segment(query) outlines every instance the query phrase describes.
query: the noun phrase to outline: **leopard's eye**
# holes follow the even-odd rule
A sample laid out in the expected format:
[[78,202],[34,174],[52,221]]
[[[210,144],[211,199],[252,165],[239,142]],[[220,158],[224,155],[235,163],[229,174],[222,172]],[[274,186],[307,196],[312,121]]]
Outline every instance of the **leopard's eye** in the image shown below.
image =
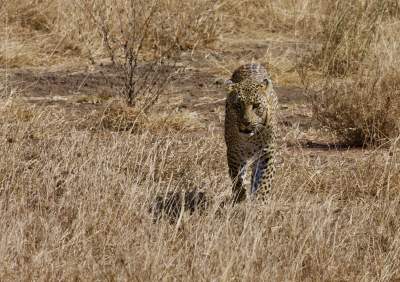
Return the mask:
[[259,108],[260,107],[260,103],[254,103],[253,105],[253,109],[255,109],[255,110]]

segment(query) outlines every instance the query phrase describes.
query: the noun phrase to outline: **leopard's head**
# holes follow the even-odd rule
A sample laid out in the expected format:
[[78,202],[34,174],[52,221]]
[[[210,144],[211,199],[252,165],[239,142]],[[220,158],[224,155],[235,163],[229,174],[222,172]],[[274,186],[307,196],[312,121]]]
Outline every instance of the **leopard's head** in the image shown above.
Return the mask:
[[229,88],[229,93],[227,99],[228,106],[230,111],[234,116],[239,133],[243,136],[247,137],[251,137],[263,128],[267,119],[268,114],[267,99],[268,96],[272,90],[272,84],[270,79],[266,79],[261,82],[249,79],[247,79],[237,83],[230,83]]

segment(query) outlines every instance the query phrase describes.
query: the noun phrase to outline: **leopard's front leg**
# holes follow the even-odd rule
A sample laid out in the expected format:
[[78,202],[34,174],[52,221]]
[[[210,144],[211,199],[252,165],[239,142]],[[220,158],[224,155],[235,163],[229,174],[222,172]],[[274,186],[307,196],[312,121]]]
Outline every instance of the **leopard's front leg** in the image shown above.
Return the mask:
[[263,151],[260,157],[255,160],[252,173],[251,190],[251,194],[255,194],[259,198],[265,198],[266,195],[270,190],[272,186],[272,183],[275,172],[275,161],[274,157],[272,153],[267,151]]
[[228,151],[228,156],[227,161],[228,159],[229,174],[233,184],[232,191],[232,195],[233,199],[232,200],[233,204],[243,201],[246,197],[246,190],[244,186],[244,182],[246,174],[246,162],[234,156],[236,155]]

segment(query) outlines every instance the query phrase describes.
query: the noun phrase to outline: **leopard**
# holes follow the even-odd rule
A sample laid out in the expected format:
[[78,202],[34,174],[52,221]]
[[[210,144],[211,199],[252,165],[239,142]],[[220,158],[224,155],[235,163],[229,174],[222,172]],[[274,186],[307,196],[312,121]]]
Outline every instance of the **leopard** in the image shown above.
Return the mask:
[[277,131],[277,119],[276,114],[278,107],[278,99],[273,87],[272,81],[265,67],[260,64],[252,63],[243,65],[236,69],[232,74],[230,79],[226,81],[228,88],[225,107],[225,115],[224,134],[226,146],[227,159],[229,175],[232,181],[232,203],[235,204],[241,202],[247,198],[247,192],[244,184],[247,173],[251,171],[251,180],[250,197],[260,198],[265,200],[272,187],[275,171],[277,144],[276,145]]

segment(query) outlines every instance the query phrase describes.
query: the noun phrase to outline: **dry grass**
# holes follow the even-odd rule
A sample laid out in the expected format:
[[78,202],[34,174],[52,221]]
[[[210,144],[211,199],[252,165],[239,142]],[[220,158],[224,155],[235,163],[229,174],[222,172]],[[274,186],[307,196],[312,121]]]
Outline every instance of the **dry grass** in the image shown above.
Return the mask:
[[[394,281],[400,280],[400,200],[399,71],[399,1],[348,1],[340,0],[318,1],[204,0],[182,1],[103,0],[99,1],[22,0],[0,1],[0,17],[6,24],[0,26],[0,64],[7,66],[1,71],[0,136],[0,281],[28,280],[219,281]],[[273,67],[274,80],[284,84],[287,74],[293,75],[295,65],[301,60],[301,79],[315,94],[310,104],[304,104],[295,98],[282,105],[284,137],[275,185],[265,203],[250,200],[234,207],[226,204],[230,196],[231,182],[228,176],[221,123],[223,108],[220,97],[200,96],[207,99],[185,102],[186,94],[210,93],[219,86],[203,84],[216,78],[202,77],[202,71],[218,66],[228,73],[227,62],[250,60],[255,53]],[[67,75],[70,65],[110,58],[123,63],[126,42],[136,51],[140,44],[139,65],[135,78],[142,73],[144,61],[184,59],[181,75],[154,110],[145,114],[139,107],[129,107],[102,82],[101,88],[89,88],[100,81],[98,76]],[[332,141],[326,128],[348,144],[384,144],[370,149],[326,149],[322,143],[316,148],[305,148],[299,139]],[[294,47],[287,47],[279,58],[270,50],[272,34],[289,38],[286,43],[307,45],[316,52],[306,57]],[[49,99],[42,103],[27,103],[30,87],[51,97],[66,87],[75,90],[61,102]],[[246,47],[266,37],[254,52],[223,50],[224,36],[237,37]],[[13,74],[18,69],[39,74],[36,81],[24,72],[21,77],[29,82],[15,81]],[[58,64],[59,72],[40,72],[30,67],[50,67]],[[140,15],[132,19],[135,9],[129,9],[129,3],[140,4]],[[194,209],[193,192],[201,196],[200,210]],[[308,114],[311,110],[324,129],[310,122]],[[147,26],[145,34],[130,30],[131,26]],[[123,87],[119,76],[112,74],[113,83]],[[149,10],[156,15],[146,23]],[[82,91],[88,81],[88,90]]]
[[[1,62],[7,62],[9,67],[50,65],[69,62],[74,59],[88,56],[97,58],[109,55],[110,48],[121,54],[120,46],[135,32],[126,27],[142,26],[151,9],[155,15],[148,24],[144,44],[149,54],[164,48],[170,50],[172,45],[174,51],[182,51],[198,49],[210,46],[217,41],[223,33],[253,32],[255,28],[266,31],[284,33],[288,33],[299,38],[312,37],[322,29],[322,22],[327,12],[325,1],[305,1],[299,2],[286,0],[272,1],[253,0],[249,1],[226,0],[218,2],[207,0],[195,0],[188,2],[177,1],[109,0],[94,1],[90,0],[81,1],[71,0],[66,1],[54,0],[34,1],[15,0],[6,2],[2,8],[5,22],[0,31],[3,44],[0,49]],[[132,15],[132,5],[141,9],[136,16]],[[108,47],[104,39],[108,35],[113,38]]]
[[[334,132],[341,141],[356,146],[380,144],[398,135],[400,127],[400,112],[398,111],[400,103],[400,74],[398,67],[400,55],[398,45],[399,31],[399,4],[394,1],[369,1],[365,2],[333,1],[331,4],[332,14],[325,19],[320,39],[323,46],[313,56],[305,58],[302,66],[306,65],[307,70],[301,69],[301,73],[307,82],[313,84],[310,97],[315,118],[319,120],[323,126]],[[318,83],[307,81],[307,72],[318,70],[321,78]]]
[[79,124],[81,128],[96,130],[110,130],[108,131],[139,133],[144,131],[159,135],[172,133],[177,133],[182,131],[187,132],[197,131],[205,128],[204,124],[201,124],[196,115],[197,114],[187,111],[173,111],[168,113],[164,112],[160,113],[153,112],[150,114],[146,114],[136,108],[128,106],[121,100],[114,99],[108,102],[103,110],[99,111],[94,111],[83,119]]
[[[400,162],[399,139],[388,150],[370,152],[361,159],[343,159],[340,155],[320,156],[301,152],[294,154],[284,151],[285,162],[278,172],[277,183],[266,204],[249,202],[235,208],[219,207],[230,188],[230,182],[227,178],[223,142],[220,135],[206,133],[200,140],[188,131],[158,135],[144,130],[140,133],[81,130],[74,129],[75,120],[65,117],[67,112],[19,104],[12,104],[2,109],[0,177],[1,181],[0,216],[2,238],[0,248],[2,258],[0,276],[2,280],[66,280],[73,279],[182,280],[312,280],[386,280],[399,276],[399,213]],[[208,199],[208,208],[203,215],[183,213],[178,222],[171,225],[169,219],[153,223],[153,217],[148,212],[156,197],[170,191],[179,191],[201,189]]]
[[[66,62],[83,57],[92,59],[110,56],[110,52],[117,53],[113,56],[122,55],[124,43],[133,39],[135,44],[142,43],[148,53],[139,55],[144,56],[159,52],[163,55],[165,51],[193,49],[212,43],[218,38],[220,31],[220,17],[216,13],[218,7],[213,1],[205,0],[192,1],[190,4],[179,1],[144,1],[140,0],[130,1],[121,0],[83,1],[70,0],[66,1],[52,0],[39,1],[31,0],[6,1],[2,8],[5,21],[1,26],[0,34],[2,43],[0,47],[0,63],[7,63],[9,67],[49,65]],[[147,21],[151,14],[151,21]]]
[[321,29],[321,23],[324,18],[327,1],[299,1],[283,0],[273,1],[251,0],[244,1],[232,0],[224,1],[225,14],[227,19],[226,23],[228,27],[227,31],[234,33],[239,31],[250,32],[257,28],[257,30],[263,29],[270,32],[285,33],[289,33],[293,36],[302,38],[314,35]]
[[367,73],[346,85],[342,82],[329,82],[323,86],[323,90],[310,95],[314,117],[320,121],[320,123],[336,134],[340,141],[351,146],[377,145],[382,144],[395,137],[400,133],[400,115],[399,111],[400,103],[399,89],[400,85],[400,74],[396,71],[390,74],[382,75],[378,69]]

